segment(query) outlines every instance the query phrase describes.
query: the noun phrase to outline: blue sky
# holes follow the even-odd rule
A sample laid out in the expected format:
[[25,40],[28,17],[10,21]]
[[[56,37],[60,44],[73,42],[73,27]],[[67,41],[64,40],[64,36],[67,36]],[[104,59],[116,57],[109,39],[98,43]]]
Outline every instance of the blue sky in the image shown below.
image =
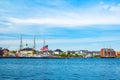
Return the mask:
[[21,33],[23,36],[23,44],[24,44],[28,43],[31,48],[33,44],[33,36],[36,35],[37,42],[36,47],[37,51],[41,46],[42,48],[42,43],[45,38],[47,44],[49,45],[49,49],[54,50],[58,48],[62,49],[63,50],[79,50],[83,49],[94,50],[99,50],[104,47],[110,47],[115,49],[116,50],[120,50],[120,45],[119,47],[120,41],[120,1],[118,0],[0,0],[0,46],[4,48],[15,49],[19,49],[19,40]]

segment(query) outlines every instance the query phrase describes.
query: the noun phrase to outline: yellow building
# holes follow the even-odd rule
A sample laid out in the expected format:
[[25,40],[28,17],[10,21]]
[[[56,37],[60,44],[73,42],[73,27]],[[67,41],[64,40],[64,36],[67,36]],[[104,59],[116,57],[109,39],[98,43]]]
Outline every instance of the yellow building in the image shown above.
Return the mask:
[[35,52],[36,51],[32,48],[29,48],[27,43],[26,46],[18,52],[20,53],[18,54],[21,54],[21,56],[28,57],[32,57]]

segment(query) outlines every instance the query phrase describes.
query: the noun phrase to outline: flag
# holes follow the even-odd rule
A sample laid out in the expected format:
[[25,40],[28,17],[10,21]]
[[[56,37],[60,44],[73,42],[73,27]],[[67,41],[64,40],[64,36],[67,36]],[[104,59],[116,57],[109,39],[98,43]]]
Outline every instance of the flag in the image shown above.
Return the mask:
[[44,45],[46,46],[44,46],[39,50],[48,50],[48,45]]

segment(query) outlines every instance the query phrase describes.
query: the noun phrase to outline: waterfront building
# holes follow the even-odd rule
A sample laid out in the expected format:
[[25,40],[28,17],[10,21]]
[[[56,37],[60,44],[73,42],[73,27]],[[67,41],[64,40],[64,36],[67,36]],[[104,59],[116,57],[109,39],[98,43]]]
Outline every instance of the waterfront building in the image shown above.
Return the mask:
[[85,58],[91,58],[93,56],[93,52],[92,51],[88,51],[85,55]]
[[57,50],[54,50],[54,54],[59,54],[63,52],[63,51],[59,49],[55,49]]
[[100,56],[103,57],[107,57],[105,58],[110,57],[116,57],[116,53],[115,53],[114,49],[108,48],[102,48],[100,51]]
[[4,53],[4,51],[0,46],[0,57],[2,57]]
[[70,51],[70,53],[75,54],[77,52],[75,51]]
[[27,43],[26,46],[22,49],[19,51],[19,55],[22,56],[23,56],[26,57],[24,56],[32,57],[35,52],[36,51],[32,48],[29,48]]
[[88,53],[88,50],[79,50],[78,54],[79,53],[80,54],[84,54]]
[[4,54],[2,55],[5,57],[9,57],[9,55],[10,51],[7,49],[3,49]]
[[120,57],[120,51],[116,51],[116,56],[119,57]]
[[74,52],[77,54],[80,54],[80,51],[79,50]]
[[9,55],[10,51],[8,49],[4,49],[0,48],[0,57],[9,57]]
[[100,53],[100,51],[92,51],[93,53],[93,55],[99,55]]

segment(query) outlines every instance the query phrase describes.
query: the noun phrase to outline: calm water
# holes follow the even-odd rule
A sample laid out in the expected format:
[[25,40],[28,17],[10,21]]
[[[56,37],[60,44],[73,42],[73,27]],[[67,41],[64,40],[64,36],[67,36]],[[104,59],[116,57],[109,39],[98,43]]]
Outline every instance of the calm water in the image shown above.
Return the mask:
[[2,59],[4,58],[0,59],[0,80],[120,80],[120,59],[115,58],[103,59],[69,59]]

